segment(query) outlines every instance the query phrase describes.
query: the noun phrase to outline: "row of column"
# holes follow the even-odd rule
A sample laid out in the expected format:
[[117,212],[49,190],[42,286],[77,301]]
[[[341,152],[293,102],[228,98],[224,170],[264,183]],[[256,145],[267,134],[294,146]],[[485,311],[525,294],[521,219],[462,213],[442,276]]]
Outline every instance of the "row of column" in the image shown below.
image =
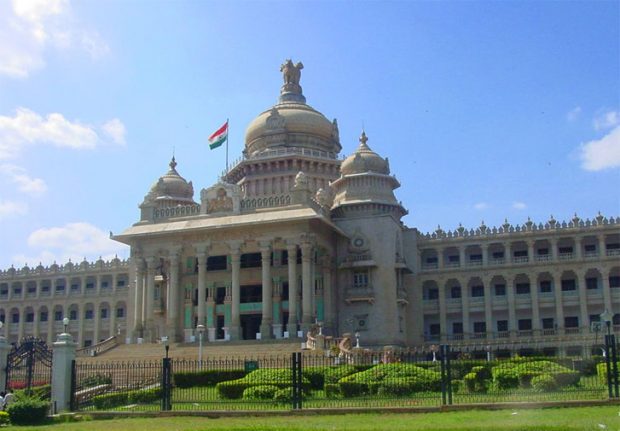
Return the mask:
[[[511,335],[517,328],[515,288],[514,283],[516,276],[501,275],[506,281],[506,290],[508,309],[508,322]],[[564,307],[561,286],[561,272],[553,272],[552,278],[555,301],[555,321],[561,333],[564,325]],[[580,272],[578,276],[579,313],[580,327],[585,328],[589,323],[589,316],[586,285],[586,272]],[[483,278],[486,329],[488,338],[492,337],[493,329],[493,315],[491,283],[494,276],[487,276]],[[541,328],[538,286],[530,287],[532,329],[538,332]],[[442,333],[447,334],[447,320],[446,291],[445,286],[438,289],[439,298],[439,306],[440,326]],[[462,305],[462,320],[465,334],[471,331],[470,323],[470,300],[468,291],[462,289],[461,301]],[[603,308],[613,312],[608,273],[602,277],[603,283]],[[462,280],[458,280],[461,286],[468,286]]]
[[[558,260],[558,238],[550,238],[537,240],[531,239],[526,241],[528,253],[528,261],[533,261],[535,254],[535,245],[537,241],[549,240],[550,248],[550,260],[554,261]],[[581,242],[583,238],[579,237],[574,237],[575,244],[573,248],[574,258],[580,260],[583,256],[582,246]],[[493,243],[480,244],[482,255],[482,265],[487,267],[489,260],[489,248]],[[605,235],[597,235],[597,245],[598,255],[602,257],[606,250]],[[445,268],[444,256],[444,252],[448,247],[442,247],[437,250],[438,268],[441,269]],[[510,262],[512,257],[510,254],[512,242],[507,241],[502,243],[504,250],[504,258],[506,262]],[[459,262],[460,266],[464,266],[466,262],[466,246],[458,246],[459,254]],[[421,265],[424,266],[424,261]]]

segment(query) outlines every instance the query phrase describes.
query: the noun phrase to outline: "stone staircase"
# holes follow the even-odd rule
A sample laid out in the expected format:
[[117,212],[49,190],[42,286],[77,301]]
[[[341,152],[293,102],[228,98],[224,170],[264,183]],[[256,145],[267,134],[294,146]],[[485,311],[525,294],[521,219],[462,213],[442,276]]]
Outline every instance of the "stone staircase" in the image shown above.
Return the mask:
[[[203,348],[203,359],[224,358],[262,357],[273,355],[285,355],[294,352],[301,351],[301,338],[292,340],[252,340],[232,342],[220,342],[204,343]],[[165,356],[165,349],[163,344],[157,343],[147,344],[121,344],[112,349],[93,357],[87,356],[76,358],[80,362],[91,362],[137,360],[151,360],[160,359]],[[199,347],[197,343],[171,343],[169,347],[169,358],[198,359]]]

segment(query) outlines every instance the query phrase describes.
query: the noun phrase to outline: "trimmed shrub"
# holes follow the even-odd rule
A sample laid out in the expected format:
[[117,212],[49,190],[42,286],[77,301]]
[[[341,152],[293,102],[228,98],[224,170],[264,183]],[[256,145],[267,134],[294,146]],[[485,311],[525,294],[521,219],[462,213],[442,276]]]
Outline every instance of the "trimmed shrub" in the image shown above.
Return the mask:
[[255,386],[245,389],[242,395],[242,399],[255,400],[270,400],[274,398],[275,394],[279,389],[277,386],[269,385],[258,385],[260,386]]
[[[407,394],[417,392],[439,391],[441,388],[441,377],[440,373],[426,369],[411,364],[395,363],[390,364],[379,364],[365,371],[349,375],[339,380],[340,391],[344,397],[349,397],[367,394],[377,394],[380,390],[384,393],[401,392],[405,391]],[[388,386],[384,389],[380,389],[384,386]]]
[[162,389],[158,387],[156,388],[141,390],[132,391],[128,392],[128,404],[146,404],[154,402],[160,400],[162,397]]
[[100,374],[96,374],[96,375],[86,377],[82,382],[83,387],[90,387],[108,384],[112,384],[112,378],[109,376],[104,375]]
[[405,381],[399,382],[400,381],[395,382],[387,381],[378,387],[377,395],[388,396],[403,396],[408,395],[412,393],[412,387],[409,383]]
[[552,375],[559,387],[574,385],[580,380],[580,373],[548,360],[543,360],[531,361],[526,358],[520,358],[497,366],[492,368],[493,384],[496,389],[509,389],[517,387],[530,388],[532,379],[543,374],[547,374]]
[[325,374],[328,367],[308,367],[303,369],[302,373],[303,377],[307,378],[310,384],[310,388],[317,390],[323,389],[325,380]]
[[355,373],[359,371],[355,366],[349,365],[340,365],[327,368],[324,374],[324,380],[325,384],[337,383],[342,378],[350,375]]
[[46,421],[49,408],[49,403],[33,398],[27,398],[18,400],[8,406],[7,411],[10,421],[13,425],[27,425],[40,424]]
[[9,413],[5,411],[0,411],[0,426],[4,425],[8,425],[10,422],[10,420]]
[[237,380],[221,382],[216,385],[217,390],[219,394],[222,398],[231,399],[240,399],[247,388],[252,386],[250,383],[242,381],[242,379]]
[[451,381],[452,389],[453,393],[457,393],[461,391],[464,387],[464,383],[463,380],[453,380]]
[[[242,397],[245,390],[250,387],[268,385],[276,386],[279,388],[289,388],[292,384],[292,379],[291,370],[287,368],[285,369],[259,369],[252,372],[240,379],[217,383],[216,387],[220,396],[229,399],[237,399]],[[302,376],[302,387],[306,390],[310,388],[310,383],[308,379]]]
[[548,374],[542,374],[532,378],[531,383],[532,388],[538,391],[543,392],[549,392],[558,389],[558,384],[553,376]]
[[235,369],[231,370],[208,370],[196,372],[178,372],[173,374],[173,381],[175,386],[181,388],[187,388],[199,386],[214,386],[221,382],[239,379],[244,377],[247,373],[242,369]]
[[114,393],[110,393],[96,396],[92,399],[94,407],[99,410],[111,409],[120,406],[128,404],[128,392],[118,392]]
[[[600,362],[596,367],[598,377],[601,383],[607,384],[607,367],[606,362]],[[620,371],[620,363],[617,363],[617,367]],[[613,372],[613,364],[610,361],[611,368]]]
[[273,400],[278,403],[285,404],[290,404],[292,401],[292,389],[290,388],[285,388],[283,389],[278,389],[275,393],[273,397]]
[[326,397],[329,398],[338,398],[342,397],[342,394],[340,389],[340,385],[332,383],[326,383],[324,387]]

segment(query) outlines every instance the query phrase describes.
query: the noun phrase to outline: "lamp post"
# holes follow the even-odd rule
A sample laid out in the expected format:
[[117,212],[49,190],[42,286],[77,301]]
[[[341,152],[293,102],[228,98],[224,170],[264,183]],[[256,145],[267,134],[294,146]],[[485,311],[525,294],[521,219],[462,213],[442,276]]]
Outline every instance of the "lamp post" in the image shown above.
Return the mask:
[[612,313],[607,309],[606,308],[604,312],[600,314],[601,321],[605,323],[607,328],[607,336],[611,335],[611,324],[613,317],[613,313]]
[[167,359],[169,358],[168,353],[169,355],[169,341],[167,335],[166,337],[162,337],[162,342],[164,346],[165,350],[165,359]]
[[62,323],[63,321],[64,331],[63,331],[66,335],[68,327],[70,321],[68,317],[64,317]]
[[355,332],[356,344],[355,348],[360,348],[360,334],[359,332]]
[[205,330],[205,326],[201,324],[198,324],[196,328],[198,332],[199,336],[199,354],[198,358],[200,367],[202,365],[202,361],[203,351],[202,353],[203,345],[203,335]]

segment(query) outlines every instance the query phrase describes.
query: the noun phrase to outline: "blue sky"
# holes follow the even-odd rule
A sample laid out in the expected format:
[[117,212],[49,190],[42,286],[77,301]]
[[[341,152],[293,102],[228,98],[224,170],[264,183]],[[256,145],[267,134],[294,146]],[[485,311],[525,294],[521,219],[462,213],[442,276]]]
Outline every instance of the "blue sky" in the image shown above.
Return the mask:
[[128,255],[127,249],[107,239],[108,231],[119,232],[139,218],[138,206],[152,183],[165,172],[174,147],[180,174],[193,181],[196,192],[215,183],[225,164],[224,150],[209,151],[206,138],[230,117],[230,158],[241,155],[246,124],[276,102],[281,83],[280,64],[288,58],[305,63],[301,81],[308,103],[339,123],[343,155],[355,150],[363,123],[372,149],[389,158],[392,170],[403,186],[395,192],[410,212],[404,223],[424,231],[478,226],[483,219],[488,226],[527,221],[545,222],[552,213],[559,220],[581,217],[620,214],[620,1],[575,2],[474,2],[342,2],[138,1],[0,0],[0,264],[0,268],[103,257]]

